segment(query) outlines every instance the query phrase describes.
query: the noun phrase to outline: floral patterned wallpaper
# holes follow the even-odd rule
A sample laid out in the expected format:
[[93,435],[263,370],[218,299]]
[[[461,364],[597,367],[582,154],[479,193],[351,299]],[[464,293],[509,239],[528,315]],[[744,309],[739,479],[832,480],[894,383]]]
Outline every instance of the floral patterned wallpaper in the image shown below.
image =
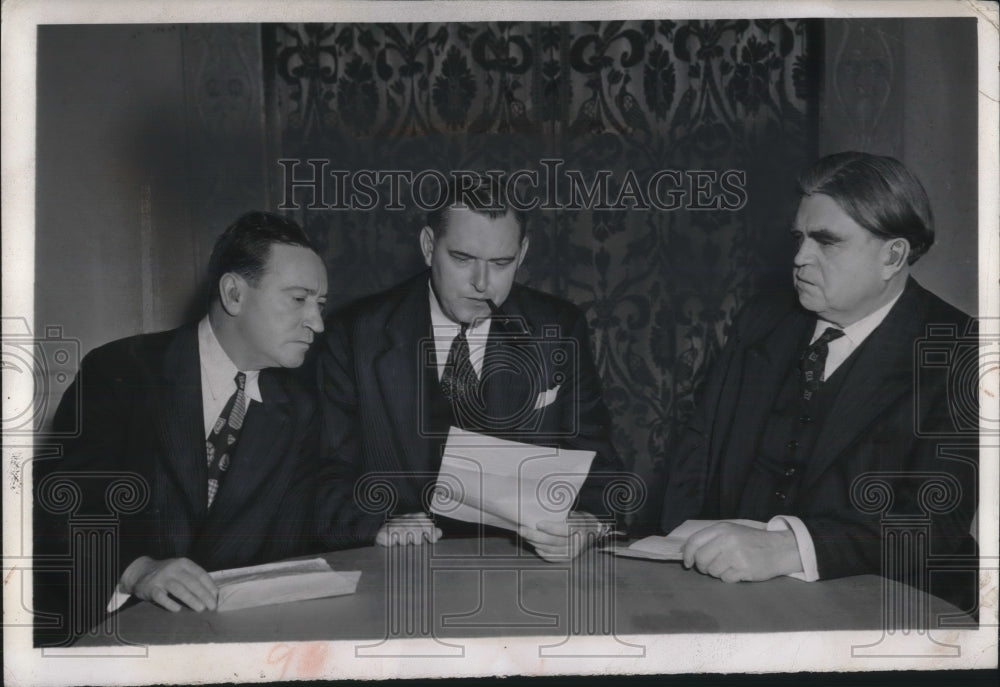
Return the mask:
[[[323,171],[496,169],[548,171],[542,160],[559,160],[559,171],[574,171],[588,183],[605,173],[609,198],[632,196],[662,170],[681,171],[678,208],[590,207],[533,210],[529,218],[530,249],[519,280],[573,301],[586,311],[607,401],[615,422],[614,441],[627,466],[648,481],[649,504],[636,515],[633,528],[640,531],[658,520],[657,485],[669,441],[689,414],[707,368],[720,351],[733,315],[752,295],[789,287],[790,244],[787,228],[795,208],[794,176],[815,159],[817,147],[818,24],[812,20],[762,20],[270,25],[263,30],[270,159],[301,160],[293,176],[309,177],[308,159],[329,161]],[[424,219],[419,208],[356,210],[313,209],[300,188],[294,214],[316,240],[328,264],[334,306],[388,287],[422,268],[416,237]],[[738,192],[722,208],[698,201],[690,172],[736,172]],[[273,207],[287,201],[287,170],[275,162],[269,171]]]

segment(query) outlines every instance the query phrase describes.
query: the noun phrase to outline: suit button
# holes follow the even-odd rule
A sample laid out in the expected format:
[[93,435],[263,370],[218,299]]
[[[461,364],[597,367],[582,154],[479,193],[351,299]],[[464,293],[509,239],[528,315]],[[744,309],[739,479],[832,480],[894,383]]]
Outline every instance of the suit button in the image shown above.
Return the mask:
[[785,500],[786,496],[785,493],[779,490],[774,493],[774,495],[777,499],[781,500]]
[[794,450],[798,448],[799,443],[795,440],[790,440],[792,441],[787,442],[786,447],[789,449],[794,451]]
[[785,477],[790,477],[794,475],[796,473],[796,469],[793,467],[788,467],[784,472]]
[[809,423],[813,420],[811,416],[807,414],[803,414],[805,415],[800,416],[799,421],[804,424],[808,424]]

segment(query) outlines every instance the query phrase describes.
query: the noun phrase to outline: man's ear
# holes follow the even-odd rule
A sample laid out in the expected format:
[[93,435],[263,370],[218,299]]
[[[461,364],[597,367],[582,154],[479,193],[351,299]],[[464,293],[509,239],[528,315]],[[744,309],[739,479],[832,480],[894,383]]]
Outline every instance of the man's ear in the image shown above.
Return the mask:
[[888,240],[884,246],[885,257],[884,262],[885,274],[886,278],[892,277],[897,272],[908,264],[908,259],[910,251],[910,247],[909,242],[904,238],[899,237]]
[[527,235],[521,240],[521,245],[519,253],[516,264],[516,268],[519,268],[523,261],[526,255],[528,249],[529,243],[529,239]]
[[245,291],[248,285],[243,277],[235,273],[230,272],[225,274],[220,278],[218,286],[219,290],[220,302],[226,313],[232,316],[236,316],[240,313],[244,301]]
[[432,258],[435,239],[434,231],[428,226],[424,226],[421,231],[419,240],[421,249],[426,265],[430,267],[432,263]]

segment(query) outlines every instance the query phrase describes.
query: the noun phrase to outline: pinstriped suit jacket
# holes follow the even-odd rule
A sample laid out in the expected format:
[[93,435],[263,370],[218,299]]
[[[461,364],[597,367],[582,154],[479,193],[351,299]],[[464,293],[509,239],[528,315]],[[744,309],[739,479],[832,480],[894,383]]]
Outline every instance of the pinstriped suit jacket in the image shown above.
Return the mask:
[[[284,369],[262,370],[259,380],[263,403],[250,403],[236,452],[210,513],[207,508],[205,442],[197,332],[194,324],[176,330],[122,339],[97,348],[84,358],[79,374],[57,410],[54,429],[70,428],[79,420],[80,435],[63,443],[63,458],[37,462],[35,477],[36,490],[67,480],[79,486],[82,499],[75,515],[111,515],[105,491],[116,475],[130,475],[142,483],[148,496],[138,513],[118,514],[117,563],[106,566],[106,583],[114,585],[125,567],[142,554],[155,558],[188,557],[208,570],[247,565],[295,555],[312,549],[311,527],[316,430],[314,396]],[[67,515],[49,514],[36,493],[36,543],[56,555],[69,550]]]
[[[317,359],[323,460],[317,517],[325,544],[336,547],[370,544],[387,515],[360,508],[355,489],[366,475],[390,475],[396,490],[395,514],[424,510],[421,495],[434,476],[399,477],[438,464],[432,453],[437,446],[421,429],[422,377],[431,330],[428,291],[429,272],[423,272],[387,291],[355,302],[329,317]],[[590,350],[587,322],[580,310],[564,300],[515,284],[502,308],[503,316],[493,316],[483,365],[484,395],[491,418],[515,419],[508,424],[481,431],[529,443],[595,451],[589,479],[581,491],[579,507],[599,515],[605,512],[601,491],[605,474],[622,469],[612,444],[610,416],[601,395],[600,383]],[[568,361],[572,374],[561,375],[555,361]],[[484,372],[505,367],[510,374]]]

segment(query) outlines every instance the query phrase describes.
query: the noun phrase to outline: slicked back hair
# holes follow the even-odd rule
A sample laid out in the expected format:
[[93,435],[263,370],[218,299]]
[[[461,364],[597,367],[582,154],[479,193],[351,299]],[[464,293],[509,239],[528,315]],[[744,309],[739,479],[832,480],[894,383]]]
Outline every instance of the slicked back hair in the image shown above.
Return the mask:
[[295,221],[278,215],[261,211],[252,211],[241,216],[217,238],[209,262],[210,302],[219,299],[219,280],[226,274],[232,272],[240,275],[252,286],[257,287],[266,269],[272,245],[278,244],[283,245],[300,246],[316,252],[315,248],[305,233]]
[[908,263],[912,264],[930,248],[934,241],[933,215],[926,192],[919,180],[896,159],[859,152],[843,152],[823,157],[799,177],[799,190],[804,195],[824,194],[833,199],[856,223],[881,239],[905,238],[910,244]]
[[515,188],[508,189],[508,177],[501,175],[489,176],[467,172],[453,175],[446,189],[446,201],[441,207],[428,212],[425,224],[432,229],[436,237],[440,237],[447,231],[451,207],[465,207],[478,214],[494,219],[506,216],[508,212],[513,212],[519,228],[519,242],[525,238],[527,217],[525,212],[511,204],[507,193],[516,193]]

